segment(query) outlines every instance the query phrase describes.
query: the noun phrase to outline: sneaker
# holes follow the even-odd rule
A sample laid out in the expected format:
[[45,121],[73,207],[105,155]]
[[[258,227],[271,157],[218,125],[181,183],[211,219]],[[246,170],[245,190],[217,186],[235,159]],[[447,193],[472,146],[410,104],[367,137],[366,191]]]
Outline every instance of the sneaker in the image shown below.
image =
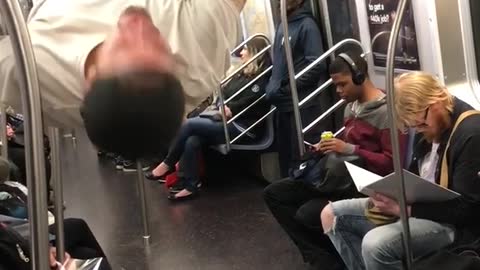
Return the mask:
[[125,160],[120,156],[118,156],[114,158],[115,168],[118,170],[123,170],[124,168],[124,164]]
[[[137,166],[136,162],[131,161],[127,160],[124,160],[123,163],[123,171],[126,172],[136,172],[137,170]],[[149,168],[149,166],[142,164],[142,171],[147,171]]]

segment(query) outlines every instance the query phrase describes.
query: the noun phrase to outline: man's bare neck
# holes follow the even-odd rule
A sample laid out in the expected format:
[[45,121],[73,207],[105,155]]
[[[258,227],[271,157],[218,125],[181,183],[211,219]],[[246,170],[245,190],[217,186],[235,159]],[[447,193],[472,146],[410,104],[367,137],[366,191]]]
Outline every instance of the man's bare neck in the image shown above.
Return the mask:
[[243,9],[247,1],[248,0],[230,0],[237,8],[239,12],[242,12]]

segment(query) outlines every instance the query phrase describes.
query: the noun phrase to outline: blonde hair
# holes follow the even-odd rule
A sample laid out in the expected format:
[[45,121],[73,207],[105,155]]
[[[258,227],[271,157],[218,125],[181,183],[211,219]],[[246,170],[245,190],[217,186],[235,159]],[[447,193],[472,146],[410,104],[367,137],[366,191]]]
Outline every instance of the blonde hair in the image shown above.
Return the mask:
[[[250,64],[244,69],[243,73],[248,76],[256,76],[260,70],[269,65],[269,61],[270,57],[269,52],[265,52],[262,56],[259,57]],[[246,44],[245,48],[248,52],[250,57],[254,57],[256,55],[261,51],[268,45],[266,41],[262,38],[254,38]]]
[[[245,66],[244,73],[244,74],[249,75],[256,75],[258,71],[260,68],[260,59],[262,59],[262,57],[259,57],[246,67]],[[256,47],[246,45],[246,48],[251,58],[258,54],[259,50],[258,51]]]
[[417,71],[403,74],[396,78],[394,86],[395,90],[395,107],[397,114],[397,121],[400,128],[404,130],[416,124],[417,115],[421,112],[425,111],[433,104],[439,102],[443,102],[446,108],[449,112],[453,112],[453,97],[442,83],[432,75],[424,72]]

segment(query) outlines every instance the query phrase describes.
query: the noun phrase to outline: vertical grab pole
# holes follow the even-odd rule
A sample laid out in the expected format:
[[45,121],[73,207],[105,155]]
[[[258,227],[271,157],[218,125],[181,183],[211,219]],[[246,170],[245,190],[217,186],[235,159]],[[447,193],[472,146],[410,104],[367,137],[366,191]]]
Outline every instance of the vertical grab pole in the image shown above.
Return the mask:
[[396,123],[396,113],[394,107],[395,98],[394,97],[394,76],[395,54],[401,25],[408,2],[408,0],[400,0],[397,11],[397,17],[394,22],[393,27],[388,46],[386,70],[387,101],[388,109],[388,114],[390,121],[390,131],[393,154],[393,159],[395,174],[398,180],[399,202],[401,210],[400,215],[403,228],[403,237],[406,261],[406,269],[412,269],[412,259],[413,261],[410,242],[410,230],[408,220],[408,214],[403,171],[400,153],[398,130]]
[[49,130],[49,135],[51,143],[52,174],[52,178],[54,186],[55,216],[56,239],[57,261],[62,263],[64,263],[65,256],[64,220],[63,197],[63,186],[60,156],[60,131],[58,128],[50,127]]
[[222,83],[218,92],[218,98],[220,105],[220,109],[219,107],[222,117],[222,118],[224,133],[226,141],[225,143],[226,145],[226,150],[228,153],[231,149],[231,144],[230,135],[228,130],[227,115],[226,117],[225,107],[225,103],[222,91],[223,84],[222,86]]
[[147,246],[149,243],[150,236],[149,229],[149,224],[148,209],[145,192],[145,182],[144,178],[142,165],[140,161],[138,159],[137,162],[137,176],[138,190],[140,198],[141,204],[141,208],[143,227],[143,234],[144,244]]
[[283,38],[288,71],[289,80],[293,105],[293,110],[294,114],[295,124],[297,135],[297,141],[299,149],[299,153],[302,157],[305,153],[305,149],[303,136],[302,129],[302,124],[300,111],[299,104],[298,92],[297,91],[295,75],[293,59],[291,48],[289,40],[288,22],[287,13],[287,5],[286,0],[281,0],[281,18],[283,29],[284,38]]
[[1,155],[4,159],[8,159],[8,147],[7,128],[7,118],[5,106],[2,104],[0,104],[0,130],[1,134],[0,135],[0,139],[2,143],[1,150]]
[[23,106],[23,110],[25,118],[25,132],[26,168],[28,191],[28,203],[30,227],[31,259],[32,270],[46,270],[50,269],[49,264],[47,202],[47,193],[45,169],[42,114],[40,96],[38,77],[35,58],[26,23],[23,17],[22,11],[17,0],[2,0],[0,3],[0,13],[5,21],[10,37],[16,62],[17,74]]

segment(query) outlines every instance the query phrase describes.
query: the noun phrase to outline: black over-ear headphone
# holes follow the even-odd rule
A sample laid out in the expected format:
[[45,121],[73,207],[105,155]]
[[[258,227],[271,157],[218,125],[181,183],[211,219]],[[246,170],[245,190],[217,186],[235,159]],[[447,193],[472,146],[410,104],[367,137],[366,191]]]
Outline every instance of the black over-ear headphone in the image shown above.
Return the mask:
[[366,78],[366,75],[360,70],[359,69],[357,65],[352,59],[350,56],[344,53],[337,55],[348,64],[351,72],[352,78],[353,83],[356,85],[362,85],[364,82]]

